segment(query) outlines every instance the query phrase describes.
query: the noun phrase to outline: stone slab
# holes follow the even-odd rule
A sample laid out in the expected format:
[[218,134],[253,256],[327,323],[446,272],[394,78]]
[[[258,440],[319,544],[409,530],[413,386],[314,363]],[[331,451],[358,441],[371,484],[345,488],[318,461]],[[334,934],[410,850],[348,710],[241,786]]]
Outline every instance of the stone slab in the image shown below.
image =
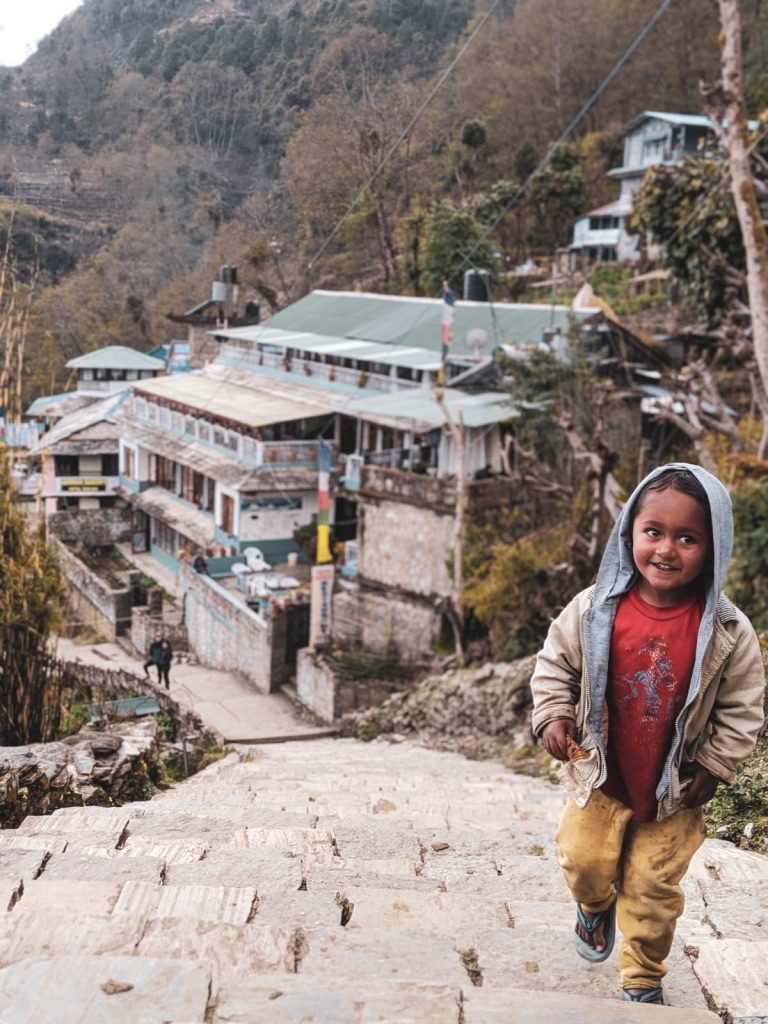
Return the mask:
[[51,836],[73,833],[78,834],[98,832],[119,836],[130,820],[130,814],[123,809],[93,807],[85,808],[62,808],[51,815],[41,816],[29,816],[23,820],[16,831],[18,835],[44,834]]
[[[192,836],[175,840],[165,841],[161,837],[142,836],[138,837],[129,837],[124,847],[118,852],[120,856],[161,859],[167,864],[198,862],[207,855],[210,848],[210,841]],[[105,855],[118,855],[113,851],[102,851],[92,846],[84,846],[77,851],[90,855],[97,855],[101,852]]]
[[342,988],[332,979],[308,979],[298,976],[280,978],[250,979],[244,984],[230,986],[224,983],[218,994],[218,1004],[213,1016],[213,1024],[341,1024],[453,1024],[458,1021],[460,992],[458,988],[428,983],[391,981],[384,983],[373,980]]
[[733,939],[723,939],[701,945],[693,962],[693,970],[721,1012],[726,1010],[733,1017],[768,1016],[768,938],[761,942]]
[[341,922],[341,908],[336,899],[335,894],[328,892],[295,891],[291,892],[267,891],[259,898],[255,919],[256,923],[276,925],[289,921],[294,925],[306,929],[311,929],[339,926]]
[[447,985],[460,985],[467,977],[452,939],[407,929],[391,930],[377,928],[355,933],[344,928],[311,930],[306,932],[299,970],[304,975],[320,975],[342,979],[392,980],[422,982],[425,978],[436,979]]
[[462,1007],[464,1024],[719,1024],[719,1018],[705,1009],[680,1008],[633,1004],[622,1001],[617,997],[603,999],[564,992],[549,992],[513,989],[497,989],[465,987]]
[[372,889],[351,887],[343,891],[343,895],[354,907],[346,930],[353,932],[375,928],[405,929],[451,936],[458,948],[465,949],[475,945],[477,930],[498,929],[509,927],[509,918],[504,902],[479,900],[472,897],[439,892],[426,893],[417,891],[393,893]]
[[101,881],[122,882],[130,880],[159,884],[165,863],[161,858],[137,856],[92,856],[66,851],[68,852],[53,855],[45,867],[44,877],[46,882],[53,880]]
[[[141,937],[145,922],[142,918],[78,915],[51,907],[44,914],[37,909],[27,914],[20,906],[10,915],[0,915],[0,967],[26,958],[53,959],[72,949],[77,949],[80,954],[89,955],[122,954],[129,955],[133,953]],[[0,1006],[0,1021],[4,1020]]]
[[[609,959],[602,964],[589,964],[578,955],[571,940],[573,910],[558,924],[551,924],[553,907],[543,908],[540,921],[535,914],[524,915],[514,904],[509,904],[511,917],[518,913],[513,930],[480,932],[477,945],[478,962],[485,985],[490,988],[528,988],[538,991],[565,992],[606,999],[614,997],[619,988],[618,957],[621,937]],[[665,990],[673,1005],[701,1009],[707,1005],[681,941],[677,938],[666,962],[669,971],[664,984]]]
[[165,885],[193,884],[208,885],[254,886],[259,895],[270,892],[287,892],[299,890],[303,878],[301,859],[284,854],[271,848],[253,848],[233,850],[214,850],[201,861],[170,864],[166,869]]
[[293,973],[295,965],[294,929],[288,926],[275,927],[254,922],[244,927],[213,921],[157,918],[147,922],[137,942],[135,952],[142,957],[167,957],[181,961],[201,961],[212,966],[215,979],[233,972],[239,979],[265,973]]
[[163,1021],[190,1024],[204,1024],[210,980],[210,969],[202,963],[123,956],[66,956],[51,960],[24,960],[0,970],[0,1008],[2,1024],[151,1024]]
[[128,881],[123,886],[114,909],[114,915],[126,914],[147,918],[182,918],[200,921],[213,921],[235,925],[245,925],[255,911],[256,891],[254,887],[241,888],[222,886],[188,885],[164,886],[132,881]]
[[54,908],[58,913],[66,912],[75,917],[85,914],[92,917],[106,917],[111,914],[121,893],[122,883],[115,881],[103,880],[99,881],[91,880],[83,881],[68,879],[49,879],[43,874],[40,878],[25,886],[22,898],[16,905],[16,909],[23,909],[25,914],[37,913],[44,916]]

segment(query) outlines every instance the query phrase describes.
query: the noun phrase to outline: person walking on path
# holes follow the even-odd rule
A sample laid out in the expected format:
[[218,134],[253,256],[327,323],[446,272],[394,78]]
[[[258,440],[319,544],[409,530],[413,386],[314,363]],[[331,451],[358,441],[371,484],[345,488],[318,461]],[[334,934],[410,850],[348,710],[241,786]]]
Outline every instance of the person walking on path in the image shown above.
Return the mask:
[[617,926],[623,935],[619,961],[623,1000],[664,1004],[665,963],[684,902],[680,882],[705,835],[702,806],[712,798],[720,782],[732,782],[736,768],[753,750],[762,724],[765,677],[758,640],[748,618],[720,592],[734,543],[731,504],[726,489],[713,475],[697,466],[677,462],[652,471],[633,492],[612,530],[594,586],[578,594],[552,624],[532,675],[533,729],[550,755],[563,762],[563,781],[569,797],[557,831],[557,857],[576,905],[575,949],[592,964],[610,956]]
[[161,641],[158,656],[158,684],[164,683],[166,689],[170,689],[170,685],[169,674],[172,663],[173,653],[171,643],[164,637]]
[[163,635],[159,630],[155,635],[149,647],[148,653],[148,657],[143,666],[145,675],[149,677],[149,669],[153,666],[158,669],[158,684],[160,681],[160,674],[159,670],[161,645],[163,640]]

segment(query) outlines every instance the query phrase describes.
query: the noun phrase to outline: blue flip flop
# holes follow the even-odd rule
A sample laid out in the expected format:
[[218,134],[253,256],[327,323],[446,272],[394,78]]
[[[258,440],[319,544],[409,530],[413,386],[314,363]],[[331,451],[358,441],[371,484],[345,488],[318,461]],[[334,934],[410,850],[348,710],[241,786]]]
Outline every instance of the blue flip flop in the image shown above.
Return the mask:
[[648,989],[638,994],[634,994],[625,988],[622,993],[622,1000],[641,1003],[665,1005],[663,990],[660,986],[652,989]]
[[604,911],[591,914],[584,911],[577,902],[577,916],[578,922],[585,931],[592,935],[602,922],[604,925],[604,936],[605,948],[599,951],[590,945],[574,931],[574,944],[577,952],[584,959],[593,963],[603,962],[610,956],[615,942],[616,900]]

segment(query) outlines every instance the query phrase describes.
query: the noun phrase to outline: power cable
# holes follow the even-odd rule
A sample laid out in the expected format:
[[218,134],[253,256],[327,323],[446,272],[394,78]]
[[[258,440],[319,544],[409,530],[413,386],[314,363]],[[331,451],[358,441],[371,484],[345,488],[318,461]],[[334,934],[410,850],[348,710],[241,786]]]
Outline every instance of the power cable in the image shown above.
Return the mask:
[[532,183],[550,162],[557,149],[564,143],[633,55],[666,11],[671,6],[672,0],[662,0],[660,6],[619,58],[598,87],[580,109],[557,139],[550,146],[544,156],[511,198],[502,208],[496,217],[480,236],[455,272],[460,272],[481,245],[495,229],[503,218],[523,197]]

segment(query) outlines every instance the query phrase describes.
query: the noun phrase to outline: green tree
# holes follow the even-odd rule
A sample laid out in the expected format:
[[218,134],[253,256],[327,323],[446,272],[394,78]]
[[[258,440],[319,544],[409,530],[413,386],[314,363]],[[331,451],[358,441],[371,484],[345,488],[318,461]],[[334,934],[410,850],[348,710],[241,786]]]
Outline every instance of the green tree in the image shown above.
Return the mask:
[[62,671],[49,649],[52,630],[58,625],[63,594],[63,580],[59,569],[41,534],[30,533],[14,495],[7,456],[0,463],[0,636],[0,744],[9,746],[56,739],[61,708]]
[[463,271],[475,267],[492,270],[496,269],[497,259],[493,245],[489,239],[480,240],[483,234],[484,226],[469,209],[458,209],[451,202],[444,200],[433,203],[427,210],[423,223],[423,235],[420,246],[422,261],[420,279],[424,293],[428,295],[438,295],[445,279],[459,289]]

